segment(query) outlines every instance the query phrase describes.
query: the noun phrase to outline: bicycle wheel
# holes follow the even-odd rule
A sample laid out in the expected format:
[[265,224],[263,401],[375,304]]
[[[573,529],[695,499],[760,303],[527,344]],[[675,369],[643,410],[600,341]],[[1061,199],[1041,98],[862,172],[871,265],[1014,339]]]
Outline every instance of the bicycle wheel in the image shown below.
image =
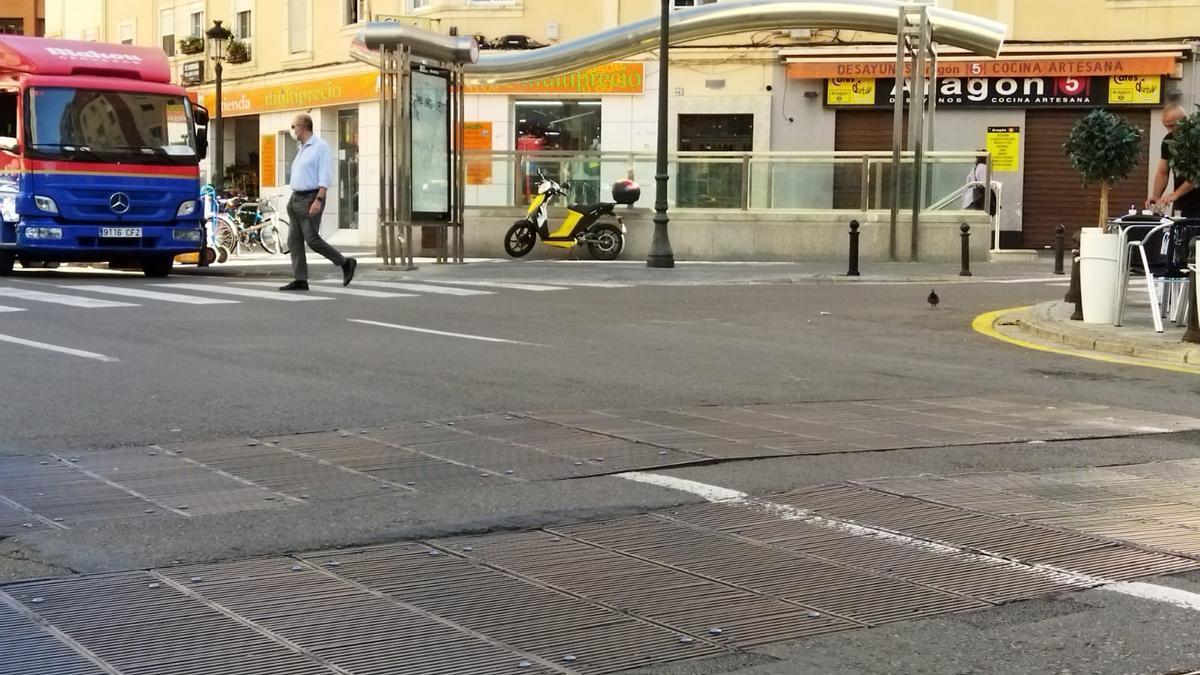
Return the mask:
[[236,223],[222,214],[216,218],[217,222],[215,234],[216,242],[218,247],[222,247],[231,252],[236,250],[238,242],[238,229]]
[[277,246],[279,254],[286,255],[290,253],[290,248],[288,242],[290,231],[290,223],[286,220],[277,216],[271,216],[267,219],[269,224],[266,229],[271,229],[278,244]]
[[279,230],[273,221],[267,221],[259,231],[259,238],[258,242],[262,249],[268,253],[276,255],[281,253],[281,243]]

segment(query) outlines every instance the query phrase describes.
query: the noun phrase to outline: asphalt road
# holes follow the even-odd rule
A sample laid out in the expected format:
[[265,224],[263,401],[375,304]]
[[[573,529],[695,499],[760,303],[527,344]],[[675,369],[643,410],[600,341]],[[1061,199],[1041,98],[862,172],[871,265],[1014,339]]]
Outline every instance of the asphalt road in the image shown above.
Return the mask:
[[[0,452],[19,453],[32,449],[67,449],[338,428],[506,410],[567,410],[703,403],[775,402],[998,393],[1044,395],[1109,404],[1133,402],[1157,411],[1187,413],[1195,410],[1196,379],[1186,375],[1096,363],[1021,350],[972,333],[969,320],[980,312],[1058,297],[1064,289],[1046,284],[975,283],[941,287],[942,304],[934,311],[925,304],[928,285],[779,284],[679,286],[640,285],[541,292],[494,288],[486,295],[450,296],[419,292],[412,297],[382,298],[324,295],[322,301],[284,302],[177,289],[179,293],[240,301],[235,304],[189,305],[71,290],[85,283],[169,292],[180,283],[263,290],[232,279],[171,279],[161,287],[141,278],[46,273],[15,276],[0,285],[137,304],[131,307],[78,308],[0,297],[0,304],[27,309],[0,315],[1,335],[102,354],[120,361],[108,363],[0,342],[11,394],[0,409]],[[362,320],[524,343],[488,342],[352,322]]]
[[[1025,283],[730,283],[662,284],[663,277],[624,276],[618,287],[569,286],[562,290],[442,284],[480,294],[458,295],[358,284],[350,288],[409,297],[366,297],[319,292],[306,302],[228,294],[229,289],[263,292],[268,277],[143,279],[138,275],[40,271],[0,279],[0,305],[23,311],[0,312],[0,369],[8,386],[0,414],[0,456],[363,427],[504,411],[544,411],[961,396],[1037,396],[1195,416],[1200,386],[1195,376],[1028,351],[973,333],[969,322],[982,312],[1062,297],[1061,278]],[[646,511],[699,501],[690,495],[610,477],[419,495],[391,495],[309,508],[302,515],[229,514],[188,523],[126,528],[108,524],[44,536],[33,546],[21,541],[0,542],[0,579],[114,570],[429,537],[531,528]],[[1032,601],[981,613],[982,618],[942,618],[819,638],[771,650],[775,659],[736,659],[655,672],[718,672],[745,667],[747,673],[922,672],[1161,672],[1195,666],[1200,646],[1188,629],[1195,612],[1088,593]],[[1200,456],[1200,434],[1190,433],[1030,445],[957,447],[721,463],[663,473],[758,494],[835,481],[920,473],[1112,465]],[[507,283],[511,273],[481,266],[431,272],[424,280]],[[569,265],[523,267],[523,283],[571,283]],[[29,291],[128,303],[135,306],[66,306],[30,298]],[[237,302],[197,305],[127,295],[145,290]],[[933,286],[942,298],[936,310],[924,301]],[[376,273],[362,280],[401,280]],[[421,271],[402,281],[422,283]]]

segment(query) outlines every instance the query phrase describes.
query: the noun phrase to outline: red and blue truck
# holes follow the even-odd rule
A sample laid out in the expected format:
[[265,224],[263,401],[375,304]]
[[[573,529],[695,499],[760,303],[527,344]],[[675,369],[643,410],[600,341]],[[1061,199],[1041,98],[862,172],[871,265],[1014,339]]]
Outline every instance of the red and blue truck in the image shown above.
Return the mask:
[[32,267],[69,262],[108,262],[112,266],[139,266],[148,277],[168,276],[177,255],[202,251],[204,234],[199,196],[199,162],[206,156],[208,112],[191,101],[182,87],[172,84],[169,63],[161,50],[136,46],[0,35],[0,275],[11,274],[16,263]]

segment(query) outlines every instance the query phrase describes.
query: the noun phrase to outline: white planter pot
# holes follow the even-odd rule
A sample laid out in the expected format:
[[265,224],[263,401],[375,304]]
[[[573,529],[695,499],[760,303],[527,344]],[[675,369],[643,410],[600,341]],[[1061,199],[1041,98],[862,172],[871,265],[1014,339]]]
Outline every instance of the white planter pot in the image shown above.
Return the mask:
[[1103,233],[1097,228],[1089,227],[1082,230],[1080,244],[1080,278],[1084,323],[1095,324],[1111,324],[1114,318],[1118,271],[1119,247],[1119,235]]

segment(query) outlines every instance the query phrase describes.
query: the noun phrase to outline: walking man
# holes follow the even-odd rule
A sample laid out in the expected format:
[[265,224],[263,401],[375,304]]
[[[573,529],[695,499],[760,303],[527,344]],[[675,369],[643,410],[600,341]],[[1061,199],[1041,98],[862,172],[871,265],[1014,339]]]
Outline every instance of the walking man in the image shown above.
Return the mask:
[[[1200,194],[1190,182],[1183,181],[1178,175],[1171,176],[1169,161],[1172,143],[1177,122],[1186,116],[1186,112],[1181,106],[1175,105],[1162,110],[1162,123],[1168,131],[1162,142],[1160,150],[1160,159],[1155,176],[1152,190],[1146,202],[1146,208],[1158,207],[1164,214],[1169,215],[1172,210],[1179,211],[1182,216],[1189,218],[1200,217]],[[1167,194],[1166,188],[1169,178],[1173,178],[1173,190]]]
[[291,124],[291,134],[300,144],[291,169],[290,187],[292,194],[286,207],[291,225],[288,239],[294,276],[294,280],[280,289],[286,291],[307,291],[309,287],[305,245],[328,259],[343,270],[343,285],[349,285],[354,275],[358,260],[343,255],[320,236],[320,224],[326,201],[326,193],[331,181],[332,156],[327,143],[313,133],[313,122],[308,114],[298,114]]

